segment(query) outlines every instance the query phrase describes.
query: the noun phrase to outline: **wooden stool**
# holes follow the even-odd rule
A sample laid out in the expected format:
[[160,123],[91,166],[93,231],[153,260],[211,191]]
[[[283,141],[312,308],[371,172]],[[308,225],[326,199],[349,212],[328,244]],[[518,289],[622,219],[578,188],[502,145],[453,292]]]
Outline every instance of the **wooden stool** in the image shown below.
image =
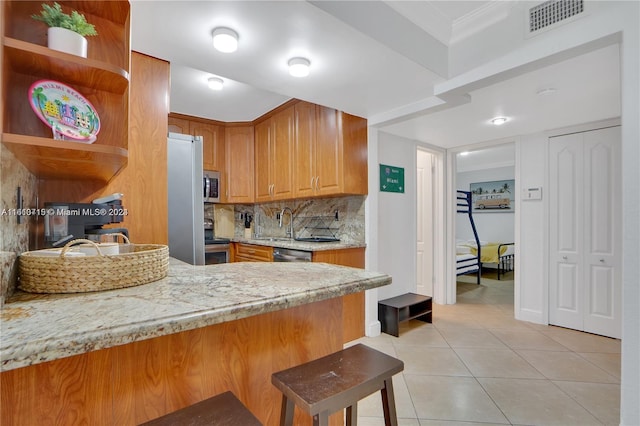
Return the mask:
[[174,426],[178,425],[199,426],[236,426],[240,425],[245,426],[263,426],[256,417],[237,399],[233,393],[228,391],[179,410],[173,412],[145,423],[141,426]]
[[404,362],[361,344],[354,346],[313,361],[272,374],[272,384],[283,393],[280,426],[292,426],[295,404],[313,417],[313,425],[327,426],[329,414],[347,408],[347,426],[357,425],[357,402],[378,390],[381,391],[386,426],[397,426],[397,417],[393,389],[392,376],[404,369]]

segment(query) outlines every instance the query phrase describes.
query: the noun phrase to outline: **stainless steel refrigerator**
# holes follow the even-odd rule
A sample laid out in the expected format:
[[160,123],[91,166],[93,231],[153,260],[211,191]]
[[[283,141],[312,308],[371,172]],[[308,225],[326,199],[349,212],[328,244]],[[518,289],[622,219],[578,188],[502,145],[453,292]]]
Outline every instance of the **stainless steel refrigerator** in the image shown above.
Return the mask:
[[205,261],[204,250],[204,224],[203,177],[203,156],[202,137],[173,133],[169,133],[168,138],[168,204],[169,248],[170,256],[195,265],[204,265]]

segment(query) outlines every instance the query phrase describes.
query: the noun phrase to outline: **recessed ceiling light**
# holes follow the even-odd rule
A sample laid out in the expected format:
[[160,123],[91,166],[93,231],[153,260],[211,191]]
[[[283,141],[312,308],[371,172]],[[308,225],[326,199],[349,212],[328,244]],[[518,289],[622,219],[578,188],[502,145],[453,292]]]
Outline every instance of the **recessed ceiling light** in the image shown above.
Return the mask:
[[491,123],[498,126],[503,124],[508,121],[508,118],[504,117],[496,117],[491,120]]
[[289,60],[288,62],[290,75],[296,77],[305,77],[309,75],[310,61],[305,58],[297,57]]
[[212,77],[208,79],[208,87],[213,90],[222,90],[224,82],[221,78],[216,77]]
[[224,27],[220,27],[213,30],[213,44],[215,49],[221,52],[230,53],[236,51],[238,47],[238,34],[233,30],[229,28]]
[[459,155],[462,156],[466,156],[470,154],[470,152],[468,151],[462,151],[464,152],[460,152]]

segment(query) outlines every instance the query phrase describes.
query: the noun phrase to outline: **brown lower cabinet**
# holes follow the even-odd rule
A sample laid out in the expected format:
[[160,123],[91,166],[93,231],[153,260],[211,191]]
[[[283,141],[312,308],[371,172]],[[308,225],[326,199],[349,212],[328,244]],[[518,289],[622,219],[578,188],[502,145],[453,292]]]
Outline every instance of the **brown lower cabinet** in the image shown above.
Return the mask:
[[[365,292],[357,293],[343,296],[343,335],[344,343],[357,339],[365,335]],[[338,250],[318,251],[312,253],[312,262],[321,262],[352,267],[361,268],[365,268],[365,248],[351,248]]]
[[[90,352],[0,373],[1,410],[0,423],[4,426],[61,425],[134,426],[229,390],[233,392],[265,426],[279,425],[281,394],[271,383],[271,373],[319,358],[342,349],[343,339],[341,334],[342,302],[339,297],[291,308]],[[294,424],[312,425],[311,418],[297,409]],[[331,426],[342,425],[342,413],[336,413],[330,419]]]
[[[343,297],[343,344],[365,336],[365,298],[364,291],[360,293],[352,294]],[[365,268],[365,248],[349,248],[344,249],[317,251],[312,252],[312,261],[361,268]],[[231,261],[236,262],[248,261],[249,262],[269,262],[273,261],[273,248],[269,246],[263,246],[241,243],[234,243],[234,248],[232,251]]]
[[233,253],[234,251],[233,262],[273,262],[273,248],[269,246],[264,246],[240,243],[235,243]]

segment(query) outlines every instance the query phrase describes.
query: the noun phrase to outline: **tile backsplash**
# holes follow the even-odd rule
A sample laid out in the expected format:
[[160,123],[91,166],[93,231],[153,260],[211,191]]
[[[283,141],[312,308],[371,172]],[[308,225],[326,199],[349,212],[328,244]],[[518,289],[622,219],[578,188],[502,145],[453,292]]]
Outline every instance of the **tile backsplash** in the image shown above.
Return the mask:
[[26,169],[4,145],[0,144],[0,209],[3,213],[0,218],[0,307],[15,290],[17,282],[17,256],[22,252],[29,250],[30,228],[33,229],[34,217],[23,217],[19,224],[14,211],[18,205],[17,194],[17,187],[21,188],[24,208],[36,208],[37,178]]
[[288,212],[283,219],[283,226],[279,227],[278,215],[287,206],[293,211],[294,221],[294,233],[296,237],[334,236],[347,243],[365,243],[365,196],[348,196],[334,198],[295,200],[252,205],[234,205],[234,212],[235,218],[234,237],[244,237],[245,221],[239,217],[248,213],[253,217],[251,224],[252,235],[258,234],[263,237],[285,237],[290,218]]

